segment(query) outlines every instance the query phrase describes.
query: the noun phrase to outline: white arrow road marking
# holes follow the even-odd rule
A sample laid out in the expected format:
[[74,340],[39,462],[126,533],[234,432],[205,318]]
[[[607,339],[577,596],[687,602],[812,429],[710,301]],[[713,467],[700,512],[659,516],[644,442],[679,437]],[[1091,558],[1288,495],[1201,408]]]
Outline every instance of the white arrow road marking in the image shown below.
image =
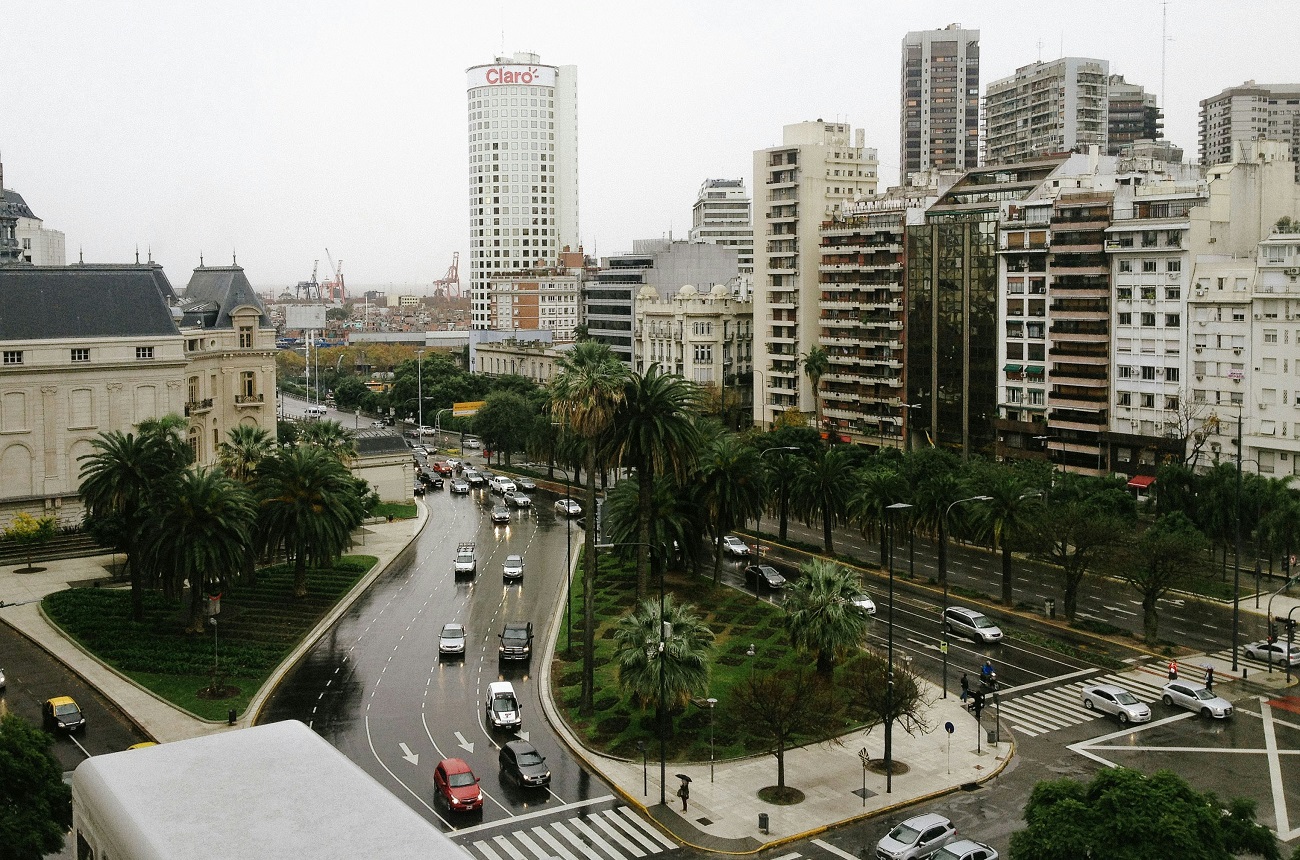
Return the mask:
[[524,741],[529,741],[529,733],[525,731],[519,731],[517,734],[520,739]]
[[472,742],[468,742],[464,737],[461,732],[458,731],[454,733],[460,747],[470,753],[473,753],[474,749],[474,745]]
[[418,765],[418,754],[412,753],[406,743],[398,743],[403,753],[403,758],[413,765]]

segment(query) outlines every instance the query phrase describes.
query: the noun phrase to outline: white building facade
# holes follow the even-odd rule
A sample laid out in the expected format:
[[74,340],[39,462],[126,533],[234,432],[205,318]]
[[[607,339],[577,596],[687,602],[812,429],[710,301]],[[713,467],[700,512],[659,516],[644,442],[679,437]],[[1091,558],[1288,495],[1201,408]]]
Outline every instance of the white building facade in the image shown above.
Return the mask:
[[490,279],[535,268],[558,258],[561,251],[578,246],[578,171],[576,66],[543,66],[537,54],[522,52],[468,70],[468,118],[470,230],[470,291],[473,328],[490,328]]
[[743,178],[737,179],[707,179],[702,183],[692,210],[692,226],[689,236],[691,243],[705,243],[733,247],[737,251],[737,271],[744,276],[752,276],[754,268],[752,212],[752,202]]
[[1034,63],[1020,68],[1012,75],[989,83],[985,98],[985,164],[1012,163],[1047,154],[1069,151],[1083,151],[1094,145],[1106,153],[1108,146],[1108,91],[1109,63],[1104,60],[1075,57],[1064,57],[1054,61]]
[[966,170],[978,166],[979,146],[979,29],[962,29],[959,24],[951,24],[940,30],[907,32],[902,43],[900,142],[901,171],[900,184],[907,184],[909,174],[935,169],[946,172]]

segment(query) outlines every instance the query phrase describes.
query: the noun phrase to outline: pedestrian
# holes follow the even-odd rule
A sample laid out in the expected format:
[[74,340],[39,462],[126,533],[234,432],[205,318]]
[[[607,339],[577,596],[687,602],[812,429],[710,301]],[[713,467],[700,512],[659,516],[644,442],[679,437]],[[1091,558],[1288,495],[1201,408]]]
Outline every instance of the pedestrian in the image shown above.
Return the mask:
[[966,702],[970,694],[970,686],[968,676],[964,671],[960,680],[961,694],[960,698],[963,703]]
[[688,804],[689,792],[689,783],[683,781],[677,793],[682,802],[682,811],[686,813]]
[[1168,664],[1168,680],[1171,682],[1178,680],[1178,668],[1176,660],[1170,660]]
[[1207,691],[1212,691],[1214,679],[1214,670],[1212,665],[1205,665],[1205,676],[1204,683]]

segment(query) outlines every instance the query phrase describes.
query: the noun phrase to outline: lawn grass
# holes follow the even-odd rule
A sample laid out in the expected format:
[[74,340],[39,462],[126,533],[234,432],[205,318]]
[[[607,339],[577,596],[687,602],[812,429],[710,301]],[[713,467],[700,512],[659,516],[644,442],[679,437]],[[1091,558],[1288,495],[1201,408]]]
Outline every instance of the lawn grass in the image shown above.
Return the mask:
[[384,502],[375,506],[372,512],[373,516],[398,519],[408,519],[416,517],[418,513],[418,509],[415,503],[408,504]]
[[304,637],[378,560],[373,556],[355,555],[342,558],[330,569],[308,569],[308,596],[300,600],[293,597],[293,573],[291,565],[277,565],[259,570],[256,588],[235,585],[223,592],[217,632],[216,652],[221,683],[239,691],[223,699],[204,699],[199,693],[213,683],[214,649],[212,633],[186,633],[187,607],[156,592],[145,592],[145,618],[139,624],[131,620],[131,598],[129,588],[81,588],[55,592],[44,599],[43,608],[50,619],[91,653],[167,701],[207,719],[225,719],[230,707],[241,713],[270,674]]
[[[747,730],[753,716],[732,709],[733,690],[748,682],[751,673],[810,667],[809,658],[794,651],[785,633],[783,609],[728,586],[713,587],[709,573],[698,576],[674,569],[665,576],[665,591],[681,602],[692,604],[715,634],[710,686],[682,711],[672,713],[666,756],[671,761],[708,761],[710,757],[710,712],[704,700],[710,696],[720,701],[713,716],[714,755],[717,761],[769,750],[769,742]],[[553,697],[572,728],[588,745],[607,754],[633,759],[642,756],[636,742],[643,741],[654,758],[658,753],[658,736],[654,708],[640,709],[618,686],[612,637],[617,620],[632,608],[635,597],[635,564],[605,555],[601,559],[595,602],[595,681],[594,712],[589,718],[579,714],[583,601],[582,567],[580,563],[573,579],[572,609],[574,654],[566,655],[566,634],[561,620],[551,680]],[[802,743],[841,733],[847,726],[821,723],[796,740]],[[751,643],[756,653],[752,659],[746,655]],[[650,596],[658,598],[657,581]]]

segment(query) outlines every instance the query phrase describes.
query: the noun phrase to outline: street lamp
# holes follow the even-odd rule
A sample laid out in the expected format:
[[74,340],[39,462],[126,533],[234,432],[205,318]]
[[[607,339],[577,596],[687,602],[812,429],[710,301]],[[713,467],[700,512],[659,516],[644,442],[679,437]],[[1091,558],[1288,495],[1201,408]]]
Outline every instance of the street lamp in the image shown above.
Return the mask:
[[709,708],[710,724],[710,778],[711,784],[714,780],[714,763],[715,759],[714,748],[714,709],[718,701],[716,698],[710,697],[705,700]]
[[914,404],[900,404],[903,410],[907,410],[904,429],[905,435],[905,450],[909,453],[912,449],[912,431],[911,410],[917,409],[921,408],[923,404],[918,403]]
[[[892,733],[894,698],[894,630],[893,619],[894,597],[894,576],[893,557],[894,553],[893,526],[893,517],[889,521],[889,569],[888,592],[889,605],[887,619],[887,677],[884,752],[886,776],[886,793],[892,793]],[[899,502],[887,506],[886,511],[899,512],[913,508],[911,504]]]
[[[755,551],[759,561],[761,561],[761,521],[763,510],[763,504],[760,505],[756,521],[756,538]],[[764,456],[773,451],[792,452],[797,452],[801,449],[795,446],[776,446],[762,450],[759,455],[760,463]]]
[[636,742],[637,749],[642,753],[643,759],[643,796],[648,796],[648,769],[647,744],[643,739]]
[[952,508],[957,505],[973,501],[989,501],[992,497],[985,495],[980,495],[957,500],[947,506],[939,524],[940,531],[939,538],[939,573],[943,588],[943,607],[941,618],[943,668],[942,681],[942,698],[947,698],[948,662],[949,640],[947,626],[945,622],[946,611],[948,607],[949,585],[947,573],[947,525]]
[[209,617],[209,622],[212,627],[214,636],[214,660],[213,689],[215,693],[219,683],[218,679],[219,675],[218,642],[218,624],[216,616]]
[[417,398],[418,402],[417,406],[418,414],[418,432],[422,439],[424,429],[423,420],[422,373],[422,359],[425,349],[417,349],[417,389],[418,393]]
[[762,384],[758,390],[760,396],[756,399],[759,409],[759,425],[760,429],[766,429],[766,417],[765,413],[766,401],[766,384],[764,372],[754,367],[751,372],[758,375],[762,381]]
[[754,678],[754,658],[756,654],[754,643],[750,643],[745,654],[749,659],[751,671],[751,687],[752,689]]

